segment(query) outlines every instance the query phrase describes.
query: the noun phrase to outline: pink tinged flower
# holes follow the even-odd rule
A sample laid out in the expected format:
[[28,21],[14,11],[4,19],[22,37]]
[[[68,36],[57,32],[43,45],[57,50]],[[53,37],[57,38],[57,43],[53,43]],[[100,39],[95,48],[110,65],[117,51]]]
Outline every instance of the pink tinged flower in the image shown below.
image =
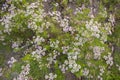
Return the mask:
[[17,48],[19,46],[17,42],[15,42],[12,44],[12,48]]
[[64,27],[63,30],[64,32],[68,32],[69,30],[69,28],[68,27]]
[[9,67],[13,67],[12,66],[17,60],[13,57],[11,57],[11,58],[8,62]]

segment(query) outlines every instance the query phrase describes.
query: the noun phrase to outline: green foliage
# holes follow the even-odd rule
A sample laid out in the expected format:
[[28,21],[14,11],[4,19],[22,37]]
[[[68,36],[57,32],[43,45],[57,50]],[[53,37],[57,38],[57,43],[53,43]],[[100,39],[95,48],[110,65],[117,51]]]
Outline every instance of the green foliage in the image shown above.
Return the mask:
[[30,63],[30,67],[31,65],[30,69],[31,67],[30,74],[33,78],[33,79],[37,80],[41,79],[44,80],[45,73],[46,75],[48,72],[48,70],[46,66],[43,66],[41,70],[39,67],[39,63],[35,60],[32,60]]
[[54,66],[55,71],[53,71],[57,74],[57,78],[54,80],[64,80],[65,79],[65,75],[63,74],[59,68],[59,62],[56,62]]
[[20,61],[18,64],[18,62],[14,64],[11,70],[13,72],[15,72],[20,73],[22,69],[21,66],[22,66],[26,63]]
[[4,65],[5,57],[4,55],[0,53],[0,66],[3,66]]
[[44,80],[45,73],[46,75],[49,71],[49,69],[45,66],[47,65],[41,65],[41,63],[46,63],[45,59],[43,57],[41,62],[40,64],[37,60],[33,60],[35,59],[29,54],[25,55],[22,59],[24,61],[30,64],[30,72],[29,76],[32,76],[33,79],[37,80],[41,79]]
[[115,43],[116,43],[117,46],[120,46],[120,33],[119,35],[120,30],[120,26],[119,23],[116,27],[115,25],[115,29],[113,30],[115,30],[112,36],[111,37],[112,41]]

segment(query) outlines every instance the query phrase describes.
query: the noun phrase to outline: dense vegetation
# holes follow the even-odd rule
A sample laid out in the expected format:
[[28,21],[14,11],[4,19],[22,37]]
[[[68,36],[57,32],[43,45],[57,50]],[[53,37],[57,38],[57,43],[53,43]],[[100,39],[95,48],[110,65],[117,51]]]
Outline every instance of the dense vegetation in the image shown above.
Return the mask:
[[1,0],[0,3],[0,80],[120,80],[120,33],[120,0]]

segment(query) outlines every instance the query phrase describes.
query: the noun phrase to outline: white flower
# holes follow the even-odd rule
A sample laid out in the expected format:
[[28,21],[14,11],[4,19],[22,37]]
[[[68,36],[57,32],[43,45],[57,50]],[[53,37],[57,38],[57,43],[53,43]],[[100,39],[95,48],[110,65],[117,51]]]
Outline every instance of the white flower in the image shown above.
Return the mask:
[[54,41],[50,41],[50,47],[58,48],[59,42],[58,40]]
[[109,20],[112,24],[113,27],[115,23],[115,16],[112,14],[110,14]]
[[45,42],[45,39],[43,37],[37,36],[34,41],[35,43],[40,44],[41,42]]
[[94,46],[96,47],[93,47],[94,59],[100,59],[101,53],[104,51],[104,47]]
[[113,65],[113,56],[112,58],[111,53],[108,53],[108,56],[104,56],[103,58],[105,59],[107,64],[111,66]]
[[45,75],[45,79],[48,79],[50,77],[47,75]]
[[13,57],[11,57],[11,58],[8,62],[9,67],[13,67],[12,66],[17,60]]
[[76,60],[77,59],[77,55],[73,56],[72,58]]
[[118,69],[120,72],[120,65]]
[[42,56],[45,56],[46,52],[45,54],[46,49],[41,47],[42,46],[36,46],[36,50],[31,53],[32,54],[32,58],[33,56],[36,60],[40,60]]
[[28,63],[26,66],[22,66],[22,70],[18,76],[16,76],[18,77],[13,79],[15,80],[28,80],[27,74],[28,76],[30,69],[30,65]]
[[12,45],[12,48],[18,48],[19,44],[16,42],[15,41]]
[[56,8],[59,4],[57,3],[55,3]]
[[56,76],[58,75],[51,73],[47,74],[49,75],[45,75],[45,79],[48,80],[53,80],[58,77]]
[[64,63],[67,65],[68,63],[68,61],[66,59]]
[[44,0],[42,1],[47,2],[49,0]]
[[89,70],[86,68],[84,68],[83,71],[82,71],[84,76],[87,76],[89,74]]

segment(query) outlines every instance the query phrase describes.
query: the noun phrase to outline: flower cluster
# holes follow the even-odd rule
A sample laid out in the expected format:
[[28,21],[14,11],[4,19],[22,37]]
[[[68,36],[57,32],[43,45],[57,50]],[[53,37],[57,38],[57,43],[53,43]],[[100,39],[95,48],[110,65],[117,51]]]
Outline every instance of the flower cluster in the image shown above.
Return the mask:
[[12,48],[18,48],[19,46],[18,42],[15,42],[12,44]]
[[59,65],[59,67],[64,74],[66,70],[67,72],[68,68],[69,70],[70,68],[72,73],[78,72],[81,68],[81,66],[80,65],[76,63],[77,58],[78,60],[78,55],[80,54],[80,50],[76,48],[73,50],[76,52],[69,52],[67,53],[68,57],[68,60],[65,60],[64,63],[65,64]]
[[100,66],[100,75],[102,76],[104,72],[105,68],[102,66]]
[[13,67],[11,66],[17,61],[14,57],[10,57],[12,58],[7,62],[9,66],[9,67]]
[[[28,28],[32,29],[33,30],[42,30],[39,28],[42,28],[35,23],[37,22],[41,22],[42,21],[44,16],[45,16],[44,11],[43,9],[39,8],[40,4],[39,0],[38,2],[31,3],[31,4],[27,6],[27,8],[25,12],[25,16],[31,16],[28,22]],[[37,11],[34,10],[37,9]]]
[[107,64],[111,66],[113,65],[113,58],[111,54],[112,53],[108,53],[108,55],[103,57],[105,58],[103,59],[105,59]]
[[53,53],[49,53],[48,56],[47,60],[48,62],[48,66],[49,68],[52,63],[56,63],[57,56],[61,55],[60,54],[60,53],[54,50]]
[[45,42],[45,39],[42,37],[38,36],[34,39],[34,43],[38,45],[42,43],[43,42]]
[[98,76],[98,78],[99,80],[103,80],[104,79],[100,76]]
[[74,33],[75,30],[74,30],[72,26],[70,26],[69,21],[69,17],[67,16],[63,18],[61,17],[61,13],[58,11],[54,11],[56,12],[49,12],[49,15],[54,17],[52,18],[55,19],[57,21],[64,32],[69,32]]
[[36,46],[36,50],[31,53],[33,58],[39,61],[43,55],[44,57],[46,53],[45,54],[46,49],[41,47],[42,46]]
[[50,47],[54,48],[58,48],[59,42],[58,40],[54,41],[50,41]]
[[92,19],[88,22],[87,20],[86,25],[86,29],[90,30],[92,33],[91,35],[96,37],[97,38],[101,37],[100,36],[100,30],[101,24],[96,21],[94,23],[94,20]]
[[105,72],[105,67],[103,66],[99,66],[100,70],[100,72],[98,76],[98,79],[103,80],[102,75],[103,77],[103,73]]
[[84,76],[88,76],[89,73],[89,69],[85,68],[82,70],[82,72]]
[[65,64],[59,65],[59,69],[63,72],[61,73],[65,73],[68,69],[68,65],[67,67],[68,64],[68,61],[67,60],[63,63]]
[[100,40],[104,42],[107,41],[107,35],[112,34],[111,29],[112,31],[111,24],[109,23],[105,23],[103,28],[102,26],[101,28],[102,24],[97,22],[98,21],[94,21],[94,19],[89,20],[91,21],[86,21],[86,29],[88,30],[86,30],[81,34],[86,37],[86,36],[91,37],[93,36],[100,39]]
[[73,43],[74,45],[79,46],[83,46],[84,43],[87,42],[87,39],[80,36],[81,35],[76,35],[75,38],[76,42]]
[[101,54],[104,50],[104,47],[96,46],[94,47],[93,47],[94,59],[100,59]]
[[78,72],[81,68],[81,66],[80,65],[76,63],[77,58],[78,60],[78,56],[80,53],[80,49],[76,48],[72,49],[75,51],[73,52],[71,52],[67,54],[68,56],[68,60],[69,64],[68,65],[70,69],[71,67],[71,72],[73,73]]
[[77,7],[74,12],[74,14],[80,13],[83,14],[83,11],[81,11],[85,9],[85,5],[83,3],[81,7]]
[[11,31],[11,29],[9,25],[11,24],[11,21],[10,21],[12,17],[10,15],[4,16],[1,21],[3,22],[1,24],[5,26],[4,29],[5,27],[4,32],[6,33],[10,33]]
[[4,10],[6,10],[8,7],[8,12],[11,14],[8,14],[4,15],[0,21],[1,21],[1,25],[5,26],[4,27],[4,31],[2,32],[6,33],[10,34],[10,33],[12,29],[11,30],[12,25],[11,27],[12,23],[13,22],[11,22],[13,17],[15,17],[16,13],[15,12],[15,8],[14,4],[11,4],[9,8],[8,5],[8,3],[3,4],[4,7],[1,8]]
[[110,14],[109,20],[111,23],[113,27],[115,23],[115,16],[112,14]]
[[5,2],[2,6],[2,11],[6,11],[8,7],[8,4],[6,3]]
[[22,66],[22,70],[20,74],[19,73],[18,77],[13,79],[14,80],[28,80],[28,76],[27,76],[29,73],[30,69],[30,65],[28,63],[26,66]]
[[68,46],[64,46],[62,48],[63,52],[61,53],[66,54],[67,54],[70,47]]
[[56,76],[58,75],[51,73],[47,74],[49,75],[45,75],[45,79],[48,80],[53,80],[58,77]]

